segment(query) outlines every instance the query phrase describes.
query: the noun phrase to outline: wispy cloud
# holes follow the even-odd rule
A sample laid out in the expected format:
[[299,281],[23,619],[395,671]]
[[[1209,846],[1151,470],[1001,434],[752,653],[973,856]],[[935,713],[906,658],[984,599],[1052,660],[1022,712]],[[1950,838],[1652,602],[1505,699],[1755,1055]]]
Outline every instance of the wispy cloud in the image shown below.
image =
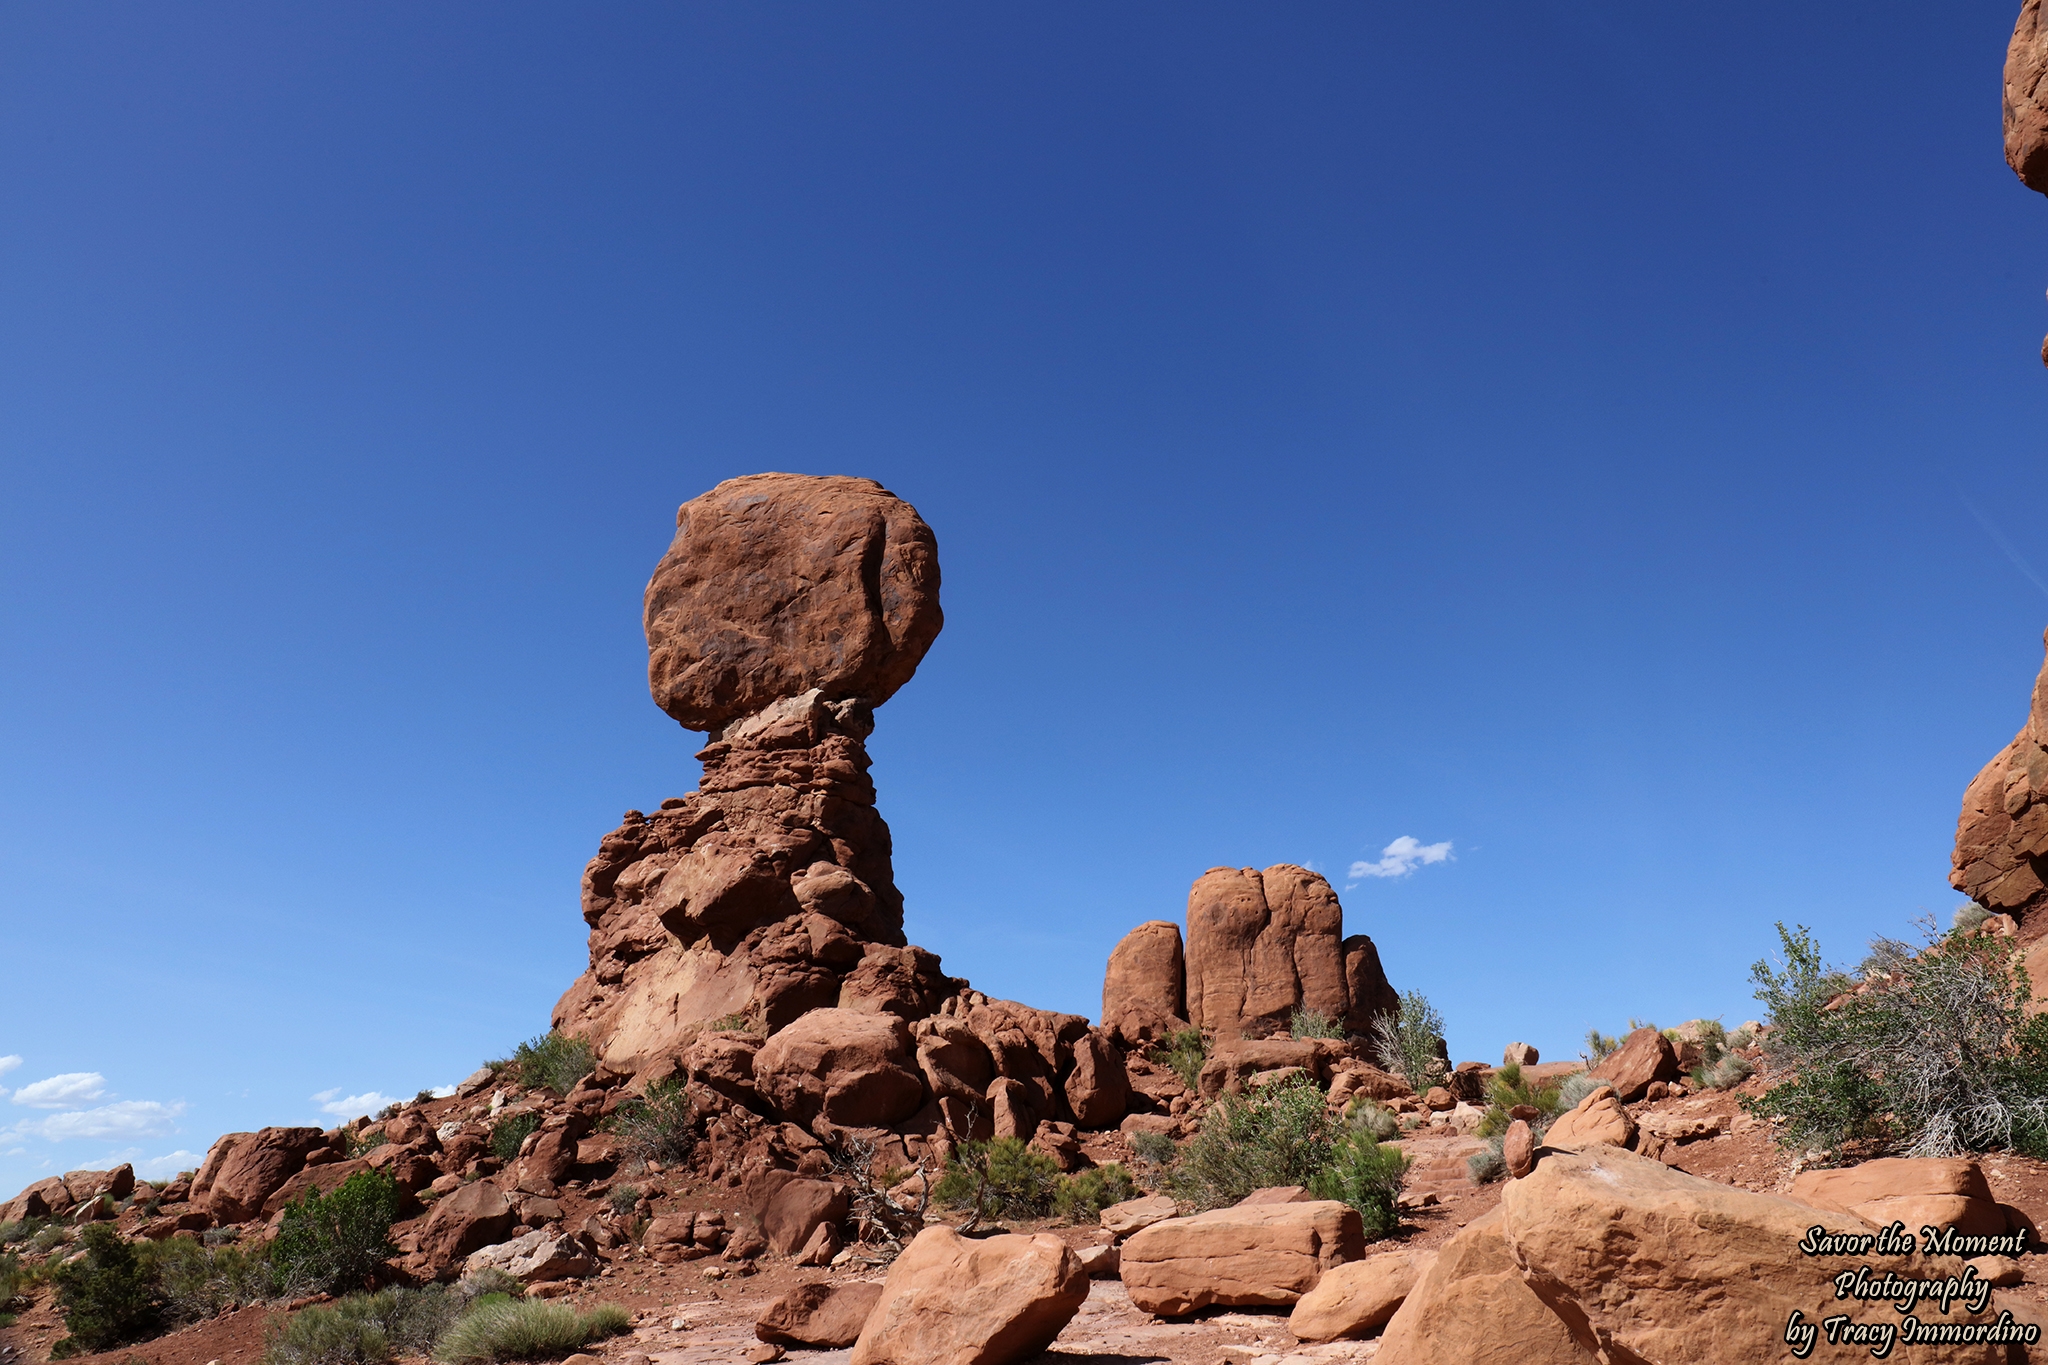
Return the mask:
[[0,1056],[0,1075],[4,1075],[13,1070],[23,1065],[24,1059],[18,1055]]
[[314,1094],[311,1098],[320,1105],[321,1112],[345,1119],[374,1114],[396,1102],[395,1098],[375,1091],[343,1097],[339,1086]]
[[1383,849],[1381,857],[1376,861],[1358,861],[1351,864],[1348,870],[1349,881],[1354,885],[1366,878],[1392,878],[1408,876],[1418,867],[1452,860],[1452,840],[1426,845],[1411,836],[1404,835],[1397,838]]
[[2048,585],[1976,504],[1958,492],[1958,496],[1963,505],[1973,516],[2014,566],[2038,589],[2048,596]]
[[55,1074],[55,1076],[18,1088],[12,1095],[13,1103],[47,1109],[69,1108],[103,1098],[106,1094],[105,1079],[99,1072]]
[[95,1108],[54,1114],[46,1118],[22,1121],[7,1131],[20,1136],[40,1137],[51,1142],[79,1138],[136,1138],[162,1136],[175,1131],[176,1121],[186,1107],[182,1101],[167,1104],[153,1101],[121,1101]]

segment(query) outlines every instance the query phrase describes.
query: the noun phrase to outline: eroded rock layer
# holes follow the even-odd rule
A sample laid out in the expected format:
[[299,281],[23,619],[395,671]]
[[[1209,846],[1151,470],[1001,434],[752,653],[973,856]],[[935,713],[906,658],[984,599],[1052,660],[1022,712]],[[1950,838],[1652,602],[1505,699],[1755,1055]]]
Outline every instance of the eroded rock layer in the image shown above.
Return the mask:
[[1952,861],[1951,885],[1991,911],[2012,914],[2031,940],[2041,929],[2028,921],[2048,898],[2048,665],[2044,667],[2034,686],[2028,718],[2011,743],[1978,773],[1965,792]]

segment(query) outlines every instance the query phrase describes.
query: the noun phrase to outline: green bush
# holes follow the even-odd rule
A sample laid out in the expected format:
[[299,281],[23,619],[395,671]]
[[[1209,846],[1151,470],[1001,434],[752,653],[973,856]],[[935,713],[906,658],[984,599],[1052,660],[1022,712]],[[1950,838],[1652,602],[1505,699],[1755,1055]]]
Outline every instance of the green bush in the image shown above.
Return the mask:
[[379,1365],[398,1356],[424,1356],[457,1319],[464,1301],[436,1285],[421,1289],[393,1288],[370,1294],[350,1294],[329,1307],[313,1306],[289,1317],[280,1325],[274,1321],[266,1334],[263,1365]]
[[396,1253],[387,1236],[401,1206],[401,1195],[393,1176],[381,1170],[358,1171],[325,1197],[315,1190],[285,1208],[278,1233],[270,1248],[270,1261],[280,1284],[295,1291],[317,1291],[339,1295],[364,1289],[384,1260]]
[[1380,1015],[1373,1020],[1372,1042],[1380,1064],[1388,1070],[1401,1075],[1417,1096],[1423,1095],[1431,1086],[1441,1083],[1447,1069],[1438,1051],[1445,1031],[1442,1016],[1420,992],[1409,991],[1401,996],[1398,1013]]
[[1319,1011],[1309,1008],[1296,1008],[1292,1013],[1290,1021],[1290,1035],[1296,1040],[1313,1039],[1342,1039],[1346,1036],[1342,1024]]
[[254,1304],[278,1296],[279,1286],[266,1249],[262,1244],[246,1249],[234,1244],[208,1246],[193,1240],[174,1238],[140,1248],[151,1266],[164,1295],[169,1317],[176,1322],[193,1322],[211,1319],[225,1309]]
[[525,1293],[525,1286],[518,1278],[499,1268],[488,1266],[465,1277],[456,1284],[455,1291],[463,1307],[489,1295],[520,1297]]
[[542,1088],[564,1096],[595,1067],[595,1054],[591,1045],[582,1039],[553,1031],[521,1044],[515,1049],[511,1064],[521,1085],[531,1088]]
[[642,1097],[618,1108],[609,1123],[629,1157],[670,1164],[687,1159],[697,1143],[697,1113],[681,1079],[673,1077],[652,1083]]
[[1384,1142],[1396,1137],[1400,1131],[1399,1116],[1378,1101],[1370,1098],[1361,1098],[1351,1102],[1344,1112],[1343,1118],[1347,1130],[1368,1135],[1375,1141]]
[[1104,1208],[1138,1196],[1141,1191],[1128,1172],[1120,1164],[1112,1163],[1104,1166],[1090,1169],[1070,1177],[1062,1176],[1056,1182],[1052,1200],[1052,1210],[1055,1215],[1076,1223],[1096,1219]]
[[436,1348],[436,1356],[448,1362],[473,1362],[552,1359],[570,1354],[593,1342],[631,1330],[631,1313],[614,1305],[601,1305],[583,1314],[566,1305],[544,1301],[503,1298],[494,1295],[483,1298],[445,1333]]
[[542,1119],[538,1112],[522,1112],[501,1117],[492,1127],[488,1141],[488,1149],[493,1156],[505,1161],[513,1160],[527,1137],[539,1129]]
[[1519,1106],[1527,1106],[1537,1111],[1537,1117],[1531,1124],[1540,1133],[1560,1111],[1563,1087],[1556,1081],[1533,1082],[1524,1078],[1518,1063],[1507,1063],[1493,1073],[1486,1085],[1487,1108],[1476,1130],[1476,1136],[1488,1138],[1504,1134],[1513,1121],[1510,1111]]
[[47,1219],[36,1217],[30,1217],[0,1225],[0,1246],[10,1245],[28,1241],[49,1224]]
[[104,1223],[90,1223],[82,1230],[83,1258],[57,1267],[52,1274],[69,1335],[53,1346],[52,1357],[103,1351],[151,1337],[164,1327],[165,1303],[155,1278],[136,1250]]
[[1197,1090],[1199,1074],[1207,1056],[1207,1046],[1199,1028],[1191,1027],[1168,1034],[1158,1045],[1147,1052],[1148,1059],[1173,1071],[1191,1092]]
[[1857,993],[1848,974],[1827,967],[1808,928],[1778,929],[1785,956],[1782,971],[1761,960],[1751,968],[1759,998],[1771,1012],[1763,1050],[1773,1084],[1761,1097],[1741,1101],[1752,1112],[1775,1120],[1784,1144],[1838,1156],[1853,1148],[1935,1158],[1997,1148],[2048,1154],[2048,1015],[2029,1017],[2030,986],[2015,947],[2005,940],[1936,930],[1930,921],[1921,947],[1881,938],[1872,943],[1871,969]]
[[607,1201],[611,1209],[616,1213],[623,1214],[631,1212],[637,1205],[642,1195],[640,1188],[631,1184],[614,1185],[607,1195]]
[[1181,1147],[1170,1177],[1172,1191],[1202,1210],[1233,1204],[1254,1190],[1272,1186],[1308,1184],[1329,1162],[1336,1126],[1325,1108],[1324,1093],[1310,1081],[1301,1079],[1222,1098],[1206,1115],[1201,1130]]
[[1589,1029],[1586,1038],[1586,1047],[1581,1057],[1589,1067],[1596,1066],[1605,1060],[1620,1048],[1621,1042],[1619,1038],[1602,1034],[1597,1028]]
[[1375,1143],[1368,1134],[1353,1131],[1342,1135],[1335,1143],[1326,1166],[1309,1183],[1310,1191],[1320,1198],[1340,1200],[1358,1211],[1368,1241],[1392,1234],[1399,1225],[1398,1199],[1411,1161],[1396,1145]]
[[984,1219],[1041,1217],[1052,1208],[1060,1176],[1058,1165],[1049,1157],[1030,1149],[1023,1140],[1015,1137],[959,1144],[954,1150],[932,1197],[943,1206],[968,1210],[972,1215],[969,1226]]

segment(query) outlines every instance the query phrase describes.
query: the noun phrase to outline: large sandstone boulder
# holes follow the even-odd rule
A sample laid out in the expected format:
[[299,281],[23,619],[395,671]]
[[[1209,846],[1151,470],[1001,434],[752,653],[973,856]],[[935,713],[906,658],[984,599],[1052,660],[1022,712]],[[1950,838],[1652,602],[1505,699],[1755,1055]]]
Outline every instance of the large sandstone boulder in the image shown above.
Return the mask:
[[746,1188],[769,1249],[776,1254],[791,1255],[803,1248],[820,1228],[834,1228],[847,1216],[851,1200],[845,1188],[833,1181],[804,1177],[785,1170],[767,1170],[755,1178]]
[[2048,194],[2048,33],[2041,21],[2041,0],[2025,0],[2010,40],[2004,69],[2003,102],[2005,152],[2009,165],[2029,188]]
[[1657,1028],[1646,1026],[1630,1032],[1615,1052],[1591,1070],[1592,1077],[1609,1082],[1623,1103],[1633,1103],[1642,1099],[1649,1086],[1656,1081],[1669,1082],[1678,1079],[1680,1072],[1677,1055],[1669,1040]]
[[596,1274],[600,1268],[597,1258],[575,1237],[543,1230],[531,1232],[511,1240],[482,1248],[470,1254],[464,1262],[464,1275],[474,1275],[486,1269],[499,1270],[525,1283],[583,1278]]
[[865,1282],[800,1284],[770,1306],[756,1322],[755,1333],[759,1340],[785,1346],[836,1350],[853,1345],[883,1293],[884,1285]]
[[1506,1240],[1502,1210],[1494,1209],[1445,1242],[1433,1264],[1418,1279],[1385,1328],[1374,1365],[1444,1365],[1447,1361],[1479,1365],[1604,1365],[1595,1343],[1578,1335],[1528,1286]]
[[[1696,1178],[1627,1151],[1603,1147],[1580,1154],[1550,1154],[1528,1176],[1505,1185],[1499,1211],[1453,1237],[1389,1324],[1375,1365],[1420,1365],[1448,1360],[1587,1363],[1599,1358],[1690,1365],[1783,1358],[1785,1327],[1795,1311],[1812,1324],[1845,1308],[1834,1296],[1832,1276],[1863,1262],[1855,1257],[1810,1257],[1798,1249],[1812,1227],[1843,1236],[1873,1232],[1861,1219]],[[1959,1259],[1912,1256],[1882,1260],[1903,1278],[1940,1278],[1963,1273]],[[2003,1358],[2003,1347],[1919,1347],[1911,1359],[1988,1365]],[[1958,1306],[1939,1321],[1989,1321]]]
[[1612,1086],[1603,1085],[1586,1095],[1573,1110],[1557,1117],[1545,1134],[1544,1145],[1552,1148],[1576,1151],[1602,1144],[1619,1148],[1629,1147],[1636,1138],[1636,1127],[1631,1117],[1622,1106]]
[[110,1170],[81,1170],[64,1173],[62,1180],[74,1203],[83,1205],[103,1196],[117,1201],[127,1198],[136,1187],[132,1165],[124,1163]]
[[505,1194],[489,1181],[480,1180],[468,1183],[438,1201],[418,1234],[416,1260],[424,1279],[442,1279],[451,1276],[474,1250],[503,1241],[516,1222],[515,1210]]
[[1386,1252],[1326,1270],[1318,1284],[1297,1302],[1288,1320],[1289,1331],[1300,1341],[1322,1341],[1367,1337],[1386,1325],[1418,1281],[1434,1265],[1438,1254],[1435,1250]]
[[911,506],[869,479],[771,473],[735,478],[680,506],[675,539],[648,584],[645,605],[650,687],[659,706],[688,728],[714,731],[775,701],[817,688],[830,700],[849,698],[879,706],[907,681],[942,627],[936,538]]
[[[2048,665],[2034,683],[2028,715],[2015,738],[1978,773],[1965,791],[1952,860],[1951,885],[1991,911],[2010,913],[2025,926],[2031,913],[2048,898]],[[2040,145],[2025,134],[2022,163],[2038,167]],[[2022,13],[2021,28],[2038,34],[2038,6],[2030,3]],[[2008,65],[2008,120],[2012,119],[2013,69]],[[2008,122],[2008,157],[2013,156],[2013,129]],[[2021,44],[2021,33],[2015,31],[2015,48]]]
[[1183,1316],[1210,1306],[1290,1306],[1315,1286],[1325,1271],[1362,1255],[1364,1240],[1358,1212],[1335,1200],[1237,1206],[1155,1223],[1130,1237],[1121,1247],[1121,1277],[1134,1306],[1148,1313]]
[[1073,1065],[1063,1081],[1063,1092],[1075,1122],[1083,1128],[1102,1129],[1114,1127],[1122,1118],[1128,1106],[1130,1088],[1121,1054],[1112,1044],[1107,1033],[1099,1029],[1088,1031],[1072,1043]]
[[851,1365],[1008,1365],[1044,1351],[1087,1299],[1088,1278],[1074,1252],[1053,1235],[999,1235],[978,1240],[964,1238],[947,1227],[933,1227],[922,1231],[891,1267],[880,1296],[852,1350]]
[[1945,1159],[1887,1158],[1844,1169],[1809,1170],[1794,1178],[1789,1197],[1821,1209],[1851,1214],[1880,1227],[1901,1221],[1909,1234],[1917,1235],[1923,1225],[1951,1226],[1963,1236],[1996,1236],[2007,1232],[2007,1220],[1976,1160],[1963,1158]]
[[203,1208],[223,1226],[259,1217],[269,1196],[306,1165],[307,1156],[328,1146],[321,1129],[308,1128],[267,1128],[251,1134],[233,1134],[222,1161],[210,1174]]
[[1187,1026],[1185,991],[1186,972],[1180,927],[1171,921],[1149,921],[1128,932],[1112,951],[1105,971],[1101,1025],[1127,1046],[1136,1047],[1156,1042],[1170,1032]]
[[821,1117],[835,1125],[854,1127],[889,1127],[916,1112],[925,1100],[909,1026],[899,1017],[834,1008],[814,1010],[770,1038],[753,1059],[754,1082],[759,1094],[788,1119],[807,1126]]
[[1328,1067],[1327,1043],[1322,1040],[1270,1038],[1221,1040],[1212,1047],[1197,1077],[1197,1088],[1204,1098],[1213,1099],[1222,1094],[1237,1094],[1258,1074],[1296,1068],[1319,1082],[1326,1078]]

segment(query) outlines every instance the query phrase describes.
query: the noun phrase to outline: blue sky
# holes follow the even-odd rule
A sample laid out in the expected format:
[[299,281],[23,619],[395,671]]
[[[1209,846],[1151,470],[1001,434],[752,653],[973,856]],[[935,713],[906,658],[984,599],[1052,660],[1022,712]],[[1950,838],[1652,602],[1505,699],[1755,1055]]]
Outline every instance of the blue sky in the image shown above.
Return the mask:
[[1961,789],[2021,723],[2043,627],[2048,208],[2002,165],[1997,98],[2011,4],[1672,7],[759,5],[10,6],[0,34],[0,1049],[0,1187],[124,1155],[175,1170],[220,1132],[333,1114],[450,1081],[537,1032],[584,959],[576,877],[619,813],[690,789],[695,744],[646,698],[639,595],[684,498],[763,469],[874,476],[919,507],[940,539],[947,628],[871,744],[913,937],[987,992],[1093,1014],[1106,952],[1132,924],[1179,914],[1205,867],[1300,861],[1332,874],[1397,984],[1432,996],[1463,1059],[1521,1039],[1569,1056],[1588,1027],[1752,1012],[1746,976],[1782,919],[1812,924],[1836,957],[1957,903],[1944,878]]

